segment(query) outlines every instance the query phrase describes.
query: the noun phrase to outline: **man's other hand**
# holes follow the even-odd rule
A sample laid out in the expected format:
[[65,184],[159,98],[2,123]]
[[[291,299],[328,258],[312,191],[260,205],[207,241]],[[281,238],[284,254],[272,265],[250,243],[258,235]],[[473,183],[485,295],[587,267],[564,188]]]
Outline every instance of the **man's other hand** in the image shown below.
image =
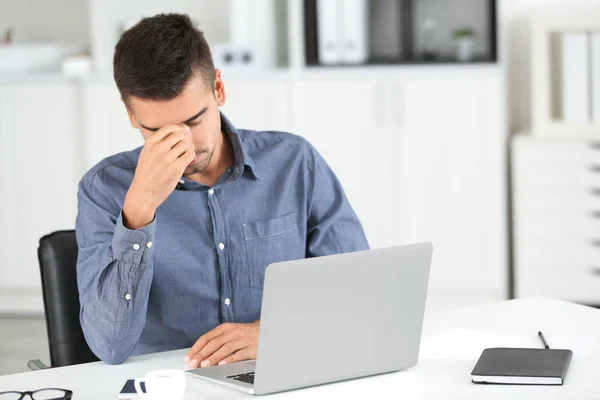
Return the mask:
[[246,324],[228,323],[222,324],[199,338],[185,356],[184,361],[189,368],[204,367],[255,359],[257,350],[260,321]]

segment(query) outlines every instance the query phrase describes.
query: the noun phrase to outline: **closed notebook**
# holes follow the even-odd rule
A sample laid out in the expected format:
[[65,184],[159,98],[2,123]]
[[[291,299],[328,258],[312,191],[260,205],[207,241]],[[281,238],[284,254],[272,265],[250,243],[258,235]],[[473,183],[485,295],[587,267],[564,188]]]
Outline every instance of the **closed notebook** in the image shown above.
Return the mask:
[[571,350],[555,349],[520,348],[489,348],[484,350],[471,374],[473,383],[510,384],[539,385],[562,385],[564,381],[573,354]]

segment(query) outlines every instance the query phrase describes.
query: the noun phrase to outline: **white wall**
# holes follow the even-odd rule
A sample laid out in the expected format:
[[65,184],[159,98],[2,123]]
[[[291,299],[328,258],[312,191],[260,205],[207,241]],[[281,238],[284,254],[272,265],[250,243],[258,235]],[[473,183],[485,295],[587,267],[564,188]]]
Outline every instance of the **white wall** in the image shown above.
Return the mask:
[[569,18],[569,14],[578,9],[584,8],[597,15],[600,21],[600,0],[501,0],[500,10],[503,26],[501,34],[505,59],[507,67],[508,102],[509,122],[508,126],[511,132],[529,128],[531,120],[530,101],[530,80],[529,35],[528,24],[531,16],[538,12],[542,12],[550,10],[557,10],[564,13],[565,18]]
[[32,42],[73,42],[86,45],[89,41],[88,18],[88,1],[80,0],[0,0],[0,34],[4,33],[12,25],[15,43]]

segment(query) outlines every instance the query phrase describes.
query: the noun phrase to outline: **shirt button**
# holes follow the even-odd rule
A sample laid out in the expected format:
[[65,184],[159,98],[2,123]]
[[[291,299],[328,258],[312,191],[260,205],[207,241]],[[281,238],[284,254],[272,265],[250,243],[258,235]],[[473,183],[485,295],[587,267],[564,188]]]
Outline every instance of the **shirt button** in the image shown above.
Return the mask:
[[225,246],[223,243],[219,243],[219,248],[220,250],[224,250]]
[[213,190],[212,188],[208,190],[209,195],[213,195],[214,193],[214,188]]
[[149,241],[150,242],[147,242],[146,246],[147,248],[151,248],[153,245],[153,243]]
[[181,184],[185,184],[185,181],[182,179],[180,179],[179,182]]
[[128,293],[125,295],[125,299],[129,301],[131,299],[131,295]]
[[140,245],[136,243],[137,244],[133,244],[133,246],[132,246],[134,250],[138,250],[140,249]]
[[231,300],[228,298],[226,298],[224,302],[226,304],[224,305],[229,305],[231,304]]

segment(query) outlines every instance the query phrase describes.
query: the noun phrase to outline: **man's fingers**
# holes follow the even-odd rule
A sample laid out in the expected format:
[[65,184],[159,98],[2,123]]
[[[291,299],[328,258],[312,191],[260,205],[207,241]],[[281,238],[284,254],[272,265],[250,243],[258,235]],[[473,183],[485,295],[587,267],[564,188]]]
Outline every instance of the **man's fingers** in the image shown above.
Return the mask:
[[214,329],[208,332],[199,338],[186,354],[184,361],[186,363],[190,362],[191,358],[198,353],[205,347],[208,342],[230,330],[232,326],[232,324],[225,323],[218,326]]
[[196,355],[213,339],[219,335],[214,335],[214,330],[202,336],[195,343],[186,354],[184,361],[188,362]]
[[234,353],[226,357],[217,363],[221,365],[228,364],[243,361],[255,359],[255,355],[249,347],[245,347]]
[[[224,347],[228,348],[229,344],[230,343],[236,340],[236,338],[233,332],[227,332],[216,337],[207,343],[201,350],[191,357],[190,366],[193,361],[197,361],[194,364],[202,366],[206,366],[204,361],[212,356],[222,348]],[[231,350],[231,352],[235,350]]]
[[194,149],[185,141],[181,141],[175,145],[170,151],[168,154],[167,159],[169,163],[173,163],[174,162],[180,158],[185,155],[185,153],[189,151],[193,153],[195,157]]
[[173,124],[169,124],[163,126],[155,132],[154,132],[149,136],[147,137],[146,142],[147,143],[155,145],[161,142],[166,138],[173,132],[181,132],[183,133],[186,129],[189,130],[189,126],[181,124],[177,125]]
[[183,142],[187,142],[191,144],[191,140],[188,139],[190,135],[187,131],[180,128],[179,130],[172,132],[159,142],[154,145],[156,149],[160,150],[162,153],[166,153],[170,151],[173,147],[179,143]]
[[177,169],[181,169],[182,171],[196,158],[196,154],[193,148],[190,148],[181,155],[179,157],[174,163],[174,164]]
[[205,357],[213,353],[219,349],[224,343],[223,335],[220,335],[207,342],[204,346],[197,351],[187,356],[184,360],[189,366],[189,367],[194,368],[198,367]]
[[199,338],[186,354],[184,361],[186,363],[203,348],[204,348],[207,343],[214,338],[222,333],[217,327]]
[[221,346],[218,350],[208,357],[201,361],[200,365],[202,368],[217,365],[221,361],[235,353],[240,351],[246,348],[250,343],[246,340],[241,339],[239,340],[228,341]]
[[157,146],[161,148],[167,152],[179,143],[184,142],[186,137],[184,131],[176,131],[178,132],[173,132],[163,139]]

